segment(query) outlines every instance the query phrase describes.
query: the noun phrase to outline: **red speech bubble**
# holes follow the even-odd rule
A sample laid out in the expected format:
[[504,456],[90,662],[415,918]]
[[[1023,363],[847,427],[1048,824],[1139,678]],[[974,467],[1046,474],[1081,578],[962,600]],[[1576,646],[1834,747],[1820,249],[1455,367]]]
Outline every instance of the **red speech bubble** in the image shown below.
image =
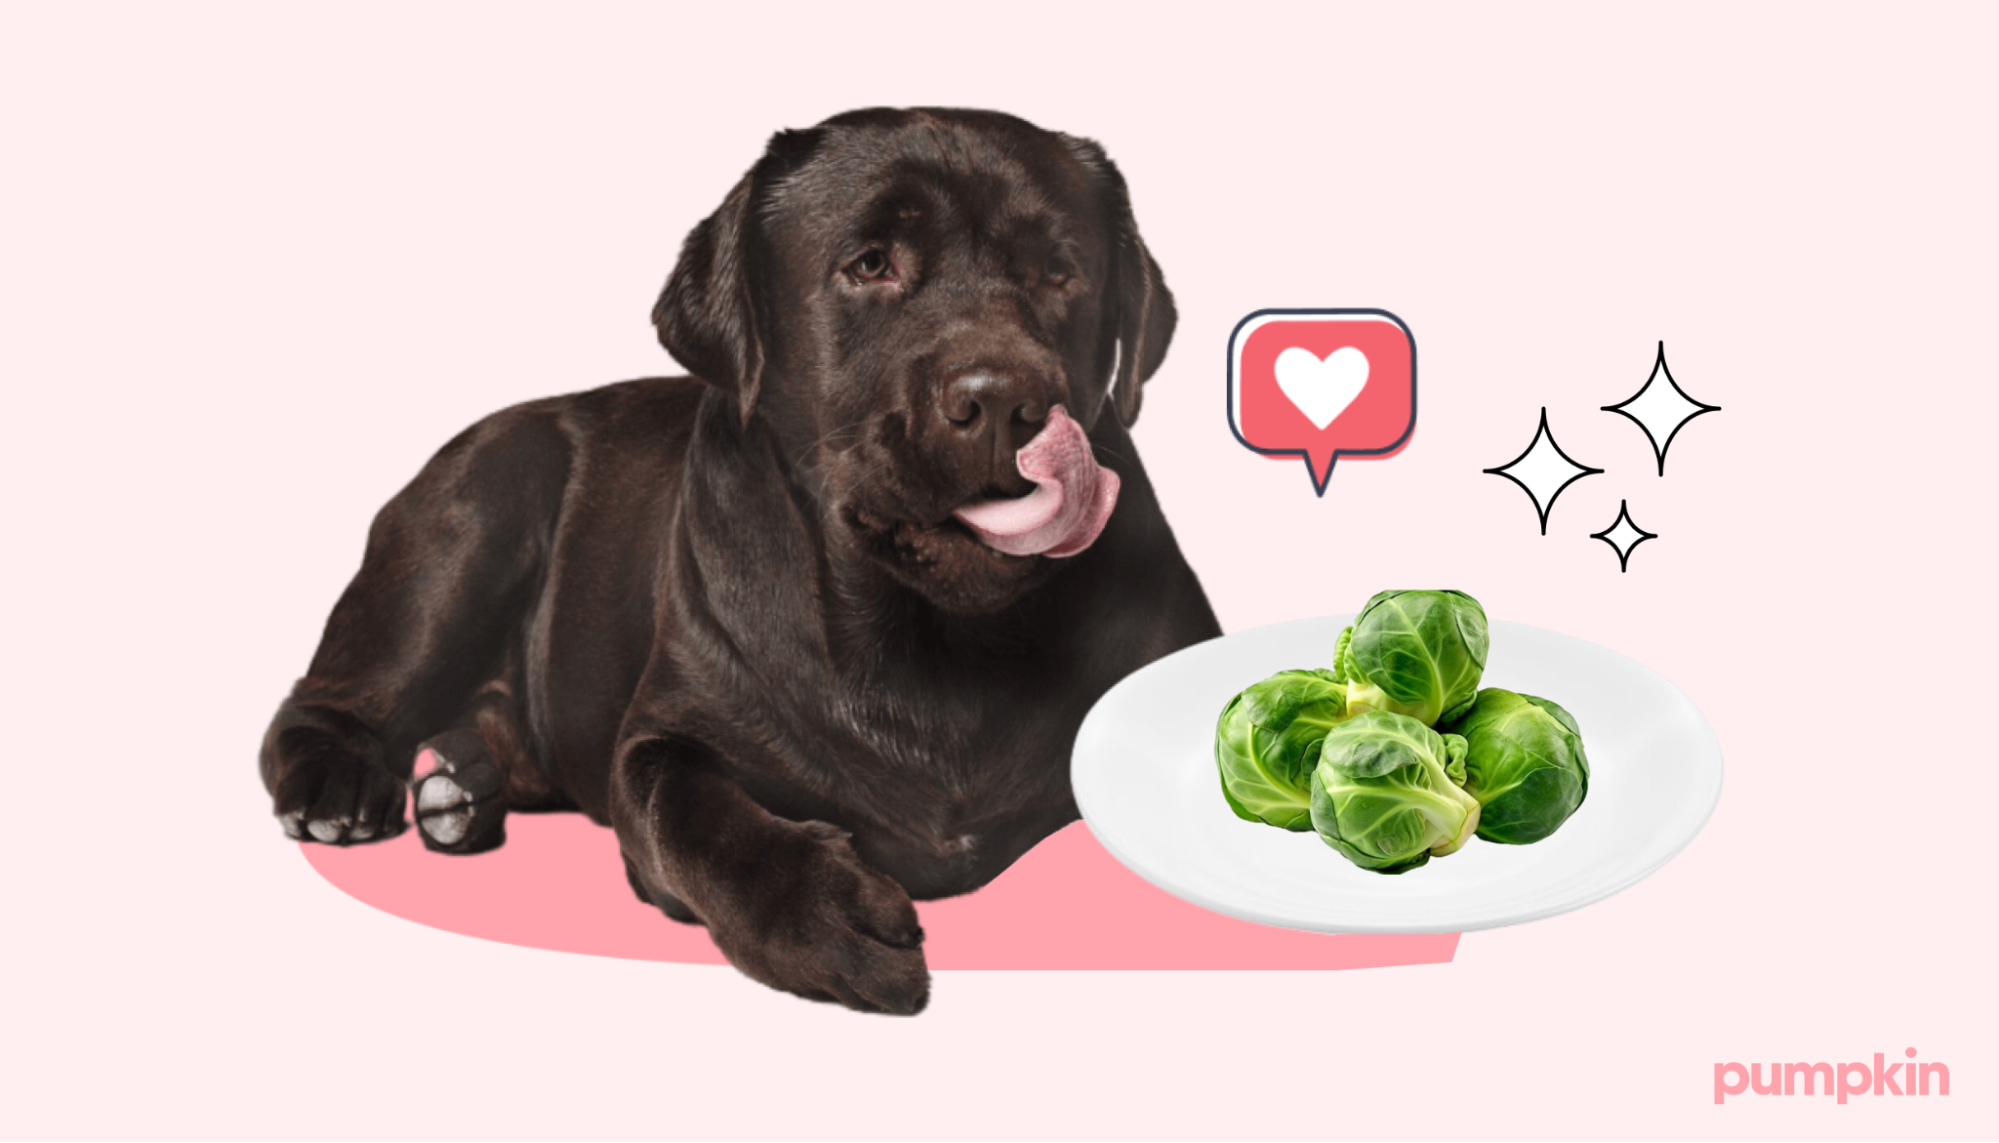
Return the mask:
[[1261,310],[1248,316],[1234,329],[1229,346],[1229,412],[1231,428],[1243,446],[1269,457],[1304,456],[1316,493],[1323,496],[1336,462],[1342,455],[1382,460],[1400,451],[1413,433],[1416,417],[1414,337],[1400,319],[1387,311],[1368,309],[1326,309],[1322,310]]

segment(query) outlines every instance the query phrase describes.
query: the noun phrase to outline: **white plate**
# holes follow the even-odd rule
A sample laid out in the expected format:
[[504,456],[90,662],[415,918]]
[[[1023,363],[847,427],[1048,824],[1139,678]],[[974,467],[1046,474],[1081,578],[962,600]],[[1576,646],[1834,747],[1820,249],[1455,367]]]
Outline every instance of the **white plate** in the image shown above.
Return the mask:
[[1238,819],[1223,799],[1212,748],[1215,720],[1232,695],[1282,669],[1327,667],[1347,616],[1293,621],[1230,635],[1177,652],[1129,676],[1097,702],[1079,731],[1073,758],[1073,785],[1084,819],[1106,849],[1144,879],[1190,902],[1248,921],[1335,934],[1454,932],[1533,921],[1588,905],[1630,886],[1663,866],[1698,834],[1719,799],[1722,775],[1721,749],[1708,722],[1686,696],[1656,672],[1601,646],[1531,626],[1493,620],[1487,671],[1482,682],[1558,701],[1577,718],[1592,768],[1585,803],[1554,835],[1536,844],[1513,847],[1473,838],[1458,852],[1397,876],[1358,869],[1311,832],[1296,833]]

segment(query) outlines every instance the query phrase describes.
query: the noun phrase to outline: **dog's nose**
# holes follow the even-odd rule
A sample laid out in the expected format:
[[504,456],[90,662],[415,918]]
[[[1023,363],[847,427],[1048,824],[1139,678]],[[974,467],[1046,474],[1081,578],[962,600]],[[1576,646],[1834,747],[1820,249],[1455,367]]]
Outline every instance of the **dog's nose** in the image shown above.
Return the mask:
[[1046,420],[1048,407],[1043,386],[1022,371],[995,368],[975,368],[957,372],[947,381],[940,410],[952,428],[970,443],[995,449],[1004,463],[1003,470],[1010,470],[1012,455],[1038,433]]

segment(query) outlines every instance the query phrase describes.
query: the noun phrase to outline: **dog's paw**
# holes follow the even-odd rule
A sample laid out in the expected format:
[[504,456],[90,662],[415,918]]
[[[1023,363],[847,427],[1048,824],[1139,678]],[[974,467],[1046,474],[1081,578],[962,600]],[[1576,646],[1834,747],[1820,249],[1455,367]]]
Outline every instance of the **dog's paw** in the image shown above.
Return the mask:
[[494,849],[505,841],[505,803],[501,796],[502,776],[481,748],[459,752],[455,758],[434,746],[427,746],[419,753],[418,776],[415,786],[415,811],[419,833],[427,849],[454,854],[472,854]]
[[914,1016],[929,1000],[930,978],[921,948],[923,935],[913,903],[899,884],[862,863],[846,840],[847,833],[820,821],[793,826],[795,846],[784,846],[786,859],[798,859],[797,867],[784,872],[746,933],[740,926],[709,926],[735,965],[756,980],[810,999],[834,1002],[862,1011]]
[[624,861],[629,885],[641,902],[655,907],[672,920],[688,924],[700,925],[704,923],[687,905],[671,894],[646,884],[630,858],[626,857]]
[[398,836],[406,827],[404,812],[407,789],[402,781],[382,766],[350,755],[330,751],[301,759],[279,783],[274,796],[274,811],[287,835],[293,839],[339,845],[363,843]]

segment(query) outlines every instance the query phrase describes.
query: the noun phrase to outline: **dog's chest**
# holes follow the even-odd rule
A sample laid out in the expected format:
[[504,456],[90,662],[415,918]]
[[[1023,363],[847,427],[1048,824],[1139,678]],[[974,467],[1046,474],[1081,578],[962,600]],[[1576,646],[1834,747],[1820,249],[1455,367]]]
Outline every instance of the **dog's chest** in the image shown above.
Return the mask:
[[879,725],[853,738],[852,748],[866,756],[846,758],[845,780],[836,784],[840,824],[853,831],[862,858],[894,877],[916,896],[939,896],[968,891],[986,882],[1047,834],[1076,817],[1068,776],[1068,755],[1077,716],[1058,707],[1017,707],[930,726],[921,731],[904,725],[887,734]]

